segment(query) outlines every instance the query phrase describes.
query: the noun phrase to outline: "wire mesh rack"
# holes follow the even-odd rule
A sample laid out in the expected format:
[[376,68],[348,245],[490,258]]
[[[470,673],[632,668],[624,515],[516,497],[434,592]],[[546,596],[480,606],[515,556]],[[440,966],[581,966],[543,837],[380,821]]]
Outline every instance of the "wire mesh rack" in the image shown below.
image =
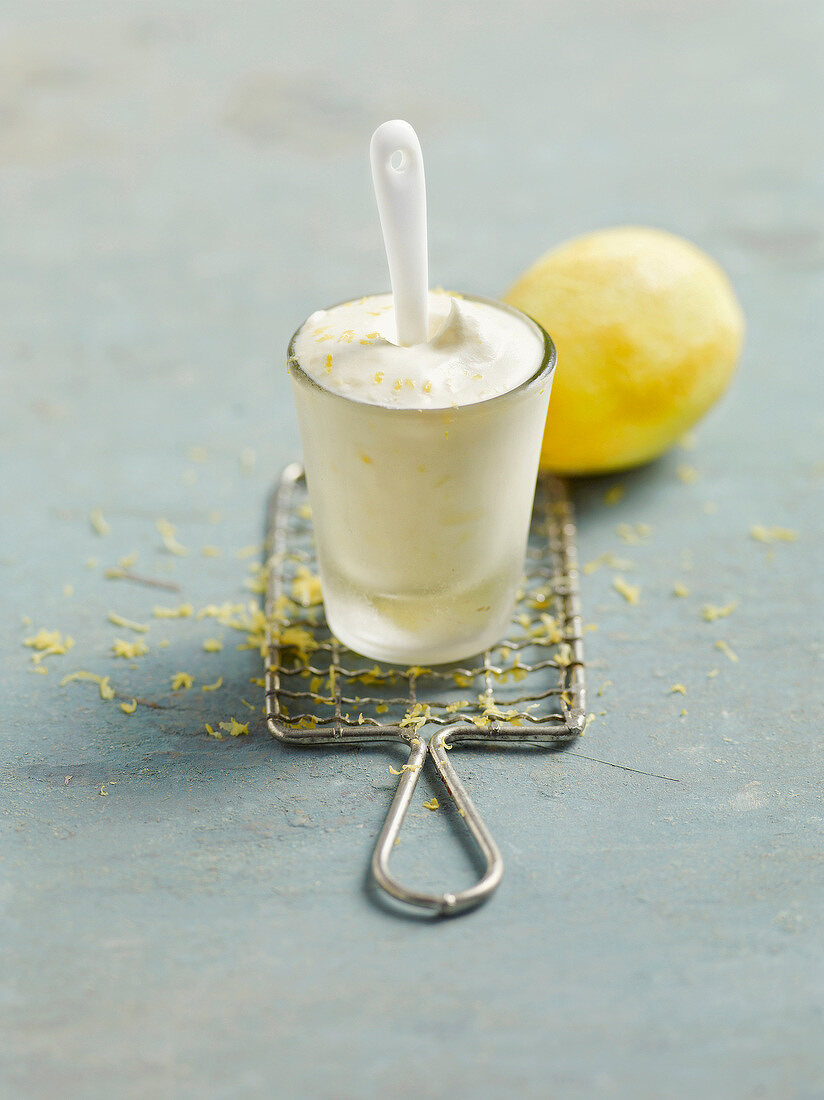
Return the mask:
[[[472,661],[429,668],[392,665],[368,660],[346,648],[331,634],[325,618],[316,566],[310,508],[302,466],[294,462],[284,469],[270,497],[267,520],[266,642],[264,654],[267,725],[279,741],[303,746],[387,742],[405,743],[410,751],[373,854],[371,868],[376,883],[395,899],[445,915],[458,913],[479,904],[495,890],[503,874],[502,856],[457,774],[448,750],[462,742],[502,748],[508,743],[558,746],[579,737],[586,725],[586,693],[574,515],[564,482],[551,476],[538,478],[524,577],[507,637]],[[479,848],[486,869],[475,885],[456,893],[426,894],[400,884],[389,871],[390,856],[427,757],[431,758],[447,792]]]

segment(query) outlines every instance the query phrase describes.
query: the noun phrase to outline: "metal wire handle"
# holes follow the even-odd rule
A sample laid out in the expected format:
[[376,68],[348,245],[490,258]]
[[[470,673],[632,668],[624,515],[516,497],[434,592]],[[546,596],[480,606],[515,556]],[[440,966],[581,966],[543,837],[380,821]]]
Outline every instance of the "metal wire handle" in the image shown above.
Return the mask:
[[[504,641],[496,650],[516,654],[516,663],[507,670],[494,662],[494,650],[487,651],[479,668],[454,670],[410,669],[405,672],[393,667],[347,668],[342,662],[343,649],[318,618],[296,618],[287,626],[314,633],[311,650],[284,664],[288,632],[282,610],[287,595],[289,562],[305,570],[313,555],[306,525],[302,545],[296,536],[296,518],[307,505],[295,505],[295,497],[303,483],[303,468],[295,462],[285,468],[269,502],[266,545],[268,571],[266,592],[264,657],[267,725],[277,740],[294,745],[361,744],[378,741],[406,744],[410,750],[371,859],[371,873],[378,886],[396,900],[443,915],[454,915],[477,906],[494,892],[503,877],[503,858],[449,759],[448,750],[459,743],[557,745],[581,735],[585,726],[586,699],[574,521],[563,483],[554,478],[543,482],[544,513],[539,518],[554,565],[538,565],[532,575],[544,579],[548,594],[535,607],[554,605],[564,626],[559,639]],[[403,886],[391,873],[388,864],[428,755],[432,760],[447,793],[475,841],[485,865],[482,876],[471,886],[459,892],[427,893]],[[495,703],[495,681],[515,671],[526,676],[545,673],[550,668],[559,670],[558,686],[516,695],[514,711],[502,711]],[[427,704],[419,697],[422,685],[441,693],[450,676],[462,682],[476,678],[485,685],[477,706],[461,700],[460,713],[431,693]],[[344,687],[363,682],[392,685],[400,679],[409,685],[406,697],[344,695]],[[566,657],[523,663],[520,655],[536,645],[545,649],[560,642],[569,649]],[[284,685],[328,673],[330,697]],[[441,726],[427,742],[419,733],[418,721],[408,717],[425,706],[420,725],[430,721]],[[532,708],[554,697],[559,700],[559,712],[536,717]],[[388,723],[377,716],[391,707],[407,707],[405,719]],[[309,710],[294,715],[286,709],[296,701],[322,708],[320,715]],[[360,708],[357,720],[342,710],[345,705]],[[315,654],[321,654],[328,664],[319,664]]]

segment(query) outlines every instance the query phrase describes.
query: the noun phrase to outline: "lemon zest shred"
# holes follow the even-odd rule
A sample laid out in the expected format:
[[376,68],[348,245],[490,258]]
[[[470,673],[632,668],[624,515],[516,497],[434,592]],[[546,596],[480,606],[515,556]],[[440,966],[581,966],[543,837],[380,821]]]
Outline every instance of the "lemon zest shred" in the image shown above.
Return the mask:
[[219,722],[219,728],[228,732],[231,737],[236,737],[249,734],[248,723],[244,724],[239,723],[233,716],[229,722]]
[[159,518],[156,522],[156,527],[161,537],[163,545],[168,552],[177,556],[187,556],[189,552],[187,548],[181,545],[176,538],[176,527],[164,518]]
[[153,609],[152,613],[154,617],[162,619],[187,618],[192,616],[194,610],[192,604],[188,603],[184,603],[174,608],[156,605]]
[[755,540],[766,544],[770,544],[778,541],[783,542],[796,542],[799,536],[797,531],[792,529],[778,526],[772,526],[768,527],[760,524],[755,524],[750,527],[750,536]]
[[736,654],[725,640],[717,640],[713,645],[722,652],[734,663],[738,663],[739,659],[738,655]]
[[205,729],[208,735],[218,740],[224,740],[223,735],[219,731],[215,731],[210,724],[206,723],[205,725]]
[[701,610],[702,618],[707,622],[713,622],[719,619],[727,617],[737,608],[737,601],[730,601],[729,603],[720,606],[711,604],[707,604],[703,605]]
[[173,691],[182,690],[188,690],[192,687],[194,680],[192,675],[185,672],[177,672],[171,679],[171,686]]
[[133,659],[143,656],[149,652],[149,647],[141,637],[132,642],[121,639],[115,639],[112,648],[113,655],[117,658]]
[[685,484],[693,484],[699,480],[699,471],[693,466],[686,463],[680,463],[676,469],[676,475],[681,482]]
[[320,577],[314,574],[307,566],[303,565],[298,568],[295,576],[291,584],[291,592],[294,599],[300,606],[306,608],[322,604],[322,594]]
[[603,553],[596,558],[584,564],[583,569],[584,573],[589,575],[595,572],[603,565],[622,571],[628,571],[634,568],[633,562],[618,557],[611,552],[608,551]]
[[73,681],[87,681],[96,683],[99,688],[100,697],[105,701],[109,701],[113,699],[115,694],[114,690],[111,686],[109,676],[101,676],[85,670],[79,670],[63,677],[60,683],[60,688]]
[[201,555],[205,557],[217,558],[222,556],[223,552],[221,548],[210,544],[204,545],[201,550]]
[[92,510],[89,516],[89,522],[94,532],[99,536],[107,536],[111,530],[110,526],[103,516],[102,512],[99,508]]
[[203,640],[202,647],[205,652],[215,653],[220,652],[223,648],[223,644],[219,639],[212,637]]
[[134,714],[137,708],[137,699],[132,699],[131,703],[121,703],[120,708],[124,713],[129,715]]
[[108,612],[108,621],[115,625],[134,630],[139,633],[145,633],[149,630],[149,626],[129,619],[113,611]]
[[204,691],[215,691],[219,689],[223,683],[223,679],[221,675],[214,683],[202,685],[201,690]]
[[432,798],[428,800],[423,802],[423,807],[431,811],[436,811],[439,807],[439,802],[437,798],[433,796]]
[[641,589],[640,585],[631,585],[621,576],[613,577],[612,586],[630,605],[638,605],[640,602],[640,595]]
[[685,598],[690,595],[690,591],[687,585],[680,581],[676,581],[673,586],[673,595],[680,598]]
[[670,694],[676,694],[686,695],[687,691],[685,685],[681,683],[676,683],[671,686],[669,690]]

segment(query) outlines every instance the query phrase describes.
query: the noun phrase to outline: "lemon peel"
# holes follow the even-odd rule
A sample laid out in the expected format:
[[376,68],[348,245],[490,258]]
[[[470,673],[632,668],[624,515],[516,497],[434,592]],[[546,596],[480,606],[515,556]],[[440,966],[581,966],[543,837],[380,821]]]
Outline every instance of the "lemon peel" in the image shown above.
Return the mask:
[[134,714],[137,708],[137,699],[132,699],[131,703],[121,703],[120,708],[124,713],[129,715]]
[[221,641],[213,637],[211,637],[204,640],[202,644],[202,649],[206,652],[214,653],[219,652],[223,649],[223,645]]
[[428,810],[432,811],[436,811],[439,807],[439,802],[437,798],[433,796],[432,798],[422,803],[423,807]]
[[193,676],[185,672],[178,672],[171,677],[171,686],[173,691],[182,690],[189,690],[192,686],[194,681]]
[[206,684],[202,685],[201,690],[204,691],[215,691],[222,687],[223,683],[223,678],[219,676],[216,681],[210,684]]

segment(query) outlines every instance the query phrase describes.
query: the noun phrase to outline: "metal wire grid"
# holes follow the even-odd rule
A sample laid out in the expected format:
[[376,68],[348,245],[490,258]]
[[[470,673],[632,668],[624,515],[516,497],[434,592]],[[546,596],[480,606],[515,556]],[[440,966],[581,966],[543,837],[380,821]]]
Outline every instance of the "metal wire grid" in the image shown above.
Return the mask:
[[300,587],[316,570],[311,521],[302,469],[295,463],[286,468],[271,501],[268,532],[269,574],[265,613],[269,632],[265,654],[267,717],[274,735],[304,744],[375,740],[425,724],[441,726],[472,723],[479,741],[500,740],[544,741],[548,736],[571,737],[581,732],[586,706],[574,523],[562,481],[544,477],[538,483],[523,586],[508,637],[482,655],[477,662],[427,668],[398,666],[369,661],[347,649],[330,634],[320,602],[308,607],[299,605]]
[[[267,723],[274,736],[289,744],[320,745],[390,741],[406,743],[411,750],[372,859],[372,872],[380,887],[401,900],[449,915],[474,906],[495,890],[504,869],[500,853],[457,775],[446,751],[461,742],[556,744],[580,736],[586,721],[586,697],[574,519],[563,481],[547,476],[538,480],[524,579],[508,637],[471,664],[410,668],[368,661],[344,647],[329,631],[319,597],[310,511],[302,467],[295,463],[286,467],[270,499],[267,526],[266,642],[264,655]],[[473,887],[455,894],[424,894],[400,885],[389,872],[389,858],[428,752],[486,862],[485,874]],[[437,727],[428,744],[418,733],[428,725]]]

